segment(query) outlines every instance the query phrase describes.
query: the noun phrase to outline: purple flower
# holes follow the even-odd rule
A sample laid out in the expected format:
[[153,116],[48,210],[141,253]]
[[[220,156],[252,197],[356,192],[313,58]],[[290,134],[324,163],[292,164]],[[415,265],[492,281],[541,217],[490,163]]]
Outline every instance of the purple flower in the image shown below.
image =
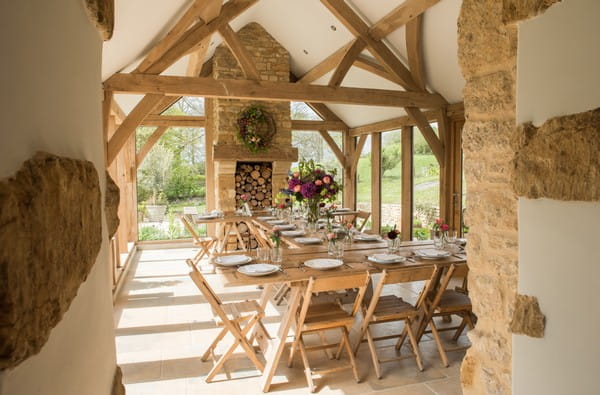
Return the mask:
[[298,185],[302,185],[302,181],[296,178],[291,178],[288,182],[288,184],[289,190],[294,191],[295,187]]
[[315,195],[316,191],[316,186],[311,182],[302,185],[301,189],[301,193],[304,198],[311,198]]

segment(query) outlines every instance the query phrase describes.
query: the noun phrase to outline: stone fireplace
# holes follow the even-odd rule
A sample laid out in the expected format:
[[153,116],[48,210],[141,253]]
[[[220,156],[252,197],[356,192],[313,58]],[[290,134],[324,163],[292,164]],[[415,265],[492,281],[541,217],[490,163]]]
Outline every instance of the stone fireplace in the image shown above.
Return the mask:
[[[226,99],[213,99],[211,110],[212,125],[214,133],[213,141],[214,179],[216,208],[225,211],[235,210],[240,195],[241,187],[250,189],[244,178],[244,186],[239,171],[243,168],[251,173],[249,182],[252,187],[249,192],[261,193],[265,195],[262,199],[255,199],[257,208],[266,205],[280,189],[286,187],[286,179],[291,163],[298,159],[297,148],[292,147],[290,109],[289,102],[273,102]],[[255,63],[261,79],[267,81],[289,82],[289,53],[265,30],[258,23],[250,23],[237,32],[240,41],[250,54]],[[272,116],[276,128],[276,132],[268,149],[254,154],[238,140],[237,120],[241,112],[248,107],[257,104]],[[222,44],[214,51],[212,76],[216,79],[242,79],[246,78],[236,59],[226,45]],[[266,181],[262,175],[269,168],[271,185],[265,185]]]

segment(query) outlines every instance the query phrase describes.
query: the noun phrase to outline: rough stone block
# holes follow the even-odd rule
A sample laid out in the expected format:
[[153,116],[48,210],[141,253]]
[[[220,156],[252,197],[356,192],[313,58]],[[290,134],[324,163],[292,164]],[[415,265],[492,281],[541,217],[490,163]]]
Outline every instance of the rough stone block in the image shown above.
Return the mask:
[[545,122],[541,127],[537,128],[530,123],[522,125],[519,130],[522,140],[522,145],[515,156],[513,164],[514,168],[513,186],[515,191],[518,195],[530,198],[548,198],[557,200],[600,201],[600,127],[600,108],[594,110],[572,115],[554,118]]
[[521,21],[538,15],[554,4],[562,0],[503,0],[503,21],[506,23],[512,23]]
[[533,296],[521,295],[517,295],[514,308],[514,314],[510,326],[511,332],[517,334],[523,334],[531,337],[538,338],[544,337],[545,323],[545,317],[540,308],[537,298]]
[[41,350],[53,329],[68,309],[80,286],[85,280],[96,260],[102,241],[101,196],[98,174],[92,162],[66,158],[44,153],[39,153],[24,163],[14,177],[0,181],[0,285],[0,370],[13,367]]
[[89,18],[96,27],[104,41],[110,40],[113,34],[114,28],[114,0],[85,0],[84,4]]

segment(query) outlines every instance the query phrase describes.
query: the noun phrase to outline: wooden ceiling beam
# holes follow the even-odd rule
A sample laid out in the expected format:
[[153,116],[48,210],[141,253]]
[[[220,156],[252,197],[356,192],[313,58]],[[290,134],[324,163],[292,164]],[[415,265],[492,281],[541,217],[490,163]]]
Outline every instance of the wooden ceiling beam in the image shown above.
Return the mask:
[[181,36],[167,51],[148,68],[145,72],[149,74],[159,74],[171,65],[195,46],[223,26],[227,24],[233,19],[255,4],[259,0],[231,0],[224,4],[218,17],[205,24],[197,24],[185,32]]
[[157,127],[136,155],[136,168],[140,168],[139,167],[145,158],[152,148],[158,141],[166,131],[168,128],[168,126],[160,126],[162,127]]
[[319,132],[322,137],[328,145],[344,169],[346,166],[346,159],[343,152],[327,130],[319,130]]
[[150,115],[145,118],[141,123],[141,125],[146,126],[163,126],[196,127],[204,127],[206,123],[206,118],[203,116],[191,116],[185,115],[181,116],[177,115]]
[[344,0],[320,0],[340,22],[357,37],[362,38],[366,43],[370,51],[377,59],[384,66],[393,74],[399,78],[404,88],[408,90],[417,90],[418,86],[414,81],[410,72],[404,65],[382,41],[373,38],[370,34],[370,30],[366,23],[356,14]]
[[[204,63],[204,59],[210,45],[212,35],[210,35],[202,40],[198,46],[189,54],[189,59],[186,74],[189,76],[198,76]],[[205,4],[204,8],[200,11],[200,16],[202,20],[208,23],[215,19],[220,14],[223,4],[223,0],[204,0]]]
[[350,47],[354,44],[356,40],[354,40],[340,48],[331,55],[329,56],[299,78],[297,82],[300,83],[311,83],[313,82],[335,69],[347,52]]
[[441,139],[436,135],[427,118],[420,109],[412,107],[406,107],[405,109],[408,114],[415,120],[416,125],[425,139],[437,160],[441,166],[444,162],[444,146]]
[[422,40],[422,21],[423,17],[422,14],[410,20],[406,25],[406,36],[405,34],[406,41],[407,55],[410,70],[413,77],[420,90],[425,90],[426,86]]
[[252,80],[259,80],[260,77],[254,61],[251,54],[244,46],[239,39],[237,35],[230,26],[228,23],[219,28],[219,33],[222,37],[236,59],[247,79]]
[[143,120],[161,101],[164,97],[164,95],[155,93],[145,95],[144,97],[129,114],[123,122],[118,128],[108,142],[107,147],[107,167],[111,164],[121,149]]
[[377,106],[398,107],[436,108],[447,104],[441,95],[427,92],[410,92],[379,89],[317,86],[311,85],[279,82],[239,80],[185,77],[139,74],[115,74],[104,83],[105,89],[117,92],[140,93],[149,93],[178,96],[199,96],[257,100],[296,101],[326,103],[357,104]]
[[159,59],[160,59],[171,46],[177,42],[190,26],[198,22],[201,17],[201,13],[205,8],[205,0],[195,0],[175,25],[171,29],[149,52],[143,60],[134,71],[136,73],[144,73]]
[[391,33],[415,18],[423,14],[426,10],[439,2],[441,0],[405,0],[403,3],[390,12],[379,21],[373,25],[369,32],[372,37],[377,40],[381,39],[387,36]]
[[339,87],[343,81],[349,70],[357,58],[360,54],[366,47],[365,41],[360,38],[356,38],[353,43],[348,49],[340,61],[331,77],[329,82],[329,86],[334,87]]
[[353,65],[357,67],[370,72],[380,77],[388,80],[401,86],[401,80],[387,71],[388,70],[376,61],[368,57],[363,55],[359,55],[355,61]]
[[337,121],[330,121],[308,120],[292,120],[292,130],[307,131],[318,131],[322,130],[333,131],[343,131],[348,130],[347,124]]

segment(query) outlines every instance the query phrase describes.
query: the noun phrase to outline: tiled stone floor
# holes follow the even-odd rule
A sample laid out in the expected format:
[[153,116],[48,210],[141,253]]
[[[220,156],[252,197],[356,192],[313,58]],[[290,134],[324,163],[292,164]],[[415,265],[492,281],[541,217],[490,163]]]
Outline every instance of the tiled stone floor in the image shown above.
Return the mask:
[[[213,322],[211,310],[189,277],[184,259],[194,255],[193,249],[165,249],[161,250],[143,250],[139,252],[115,305],[116,342],[118,363],[121,367],[128,395],[149,394],[173,395],[184,394],[261,394],[258,373],[240,350],[227,365],[232,375],[232,380],[227,380],[224,374],[218,374],[216,383],[206,384],[203,379],[212,366],[212,362],[201,362],[200,356],[218,332]],[[427,334],[420,344],[425,370],[419,373],[413,359],[382,364],[383,378],[379,380],[375,376],[366,344],[362,345],[357,357],[361,382],[355,382],[349,370],[316,378],[319,394],[388,394],[403,395],[440,394],[449,395],[460,394],[459,369],[464,352],[447,353],[451,363],[449,368],[442,367],[434,342]],[[308,394],[301,361],[296,359],[294,367],[289,369],[284,362],[280,363],[271,392],[277,394]],[[260,291],[254,287],[221,289],[214,286],[224,302],[259,297]],[[266,314],[267,329],[274,334],[284,307],[269,304]],[[413,303],[421,284],[405,284],[389,290]],[[322,350],[308,354],[312,366],[321,366],[337,362],[328,360]],[[468,344],[464,334],[458,344]],[[393,353],[393,345],[381,351]],[[391,327],[383,325],[380,331],[389,331]],[[281,361],[288,360],[286,351]],[[211,274],[206,277],[211,282]],[[226,340],[221,348],[228,344]]]

